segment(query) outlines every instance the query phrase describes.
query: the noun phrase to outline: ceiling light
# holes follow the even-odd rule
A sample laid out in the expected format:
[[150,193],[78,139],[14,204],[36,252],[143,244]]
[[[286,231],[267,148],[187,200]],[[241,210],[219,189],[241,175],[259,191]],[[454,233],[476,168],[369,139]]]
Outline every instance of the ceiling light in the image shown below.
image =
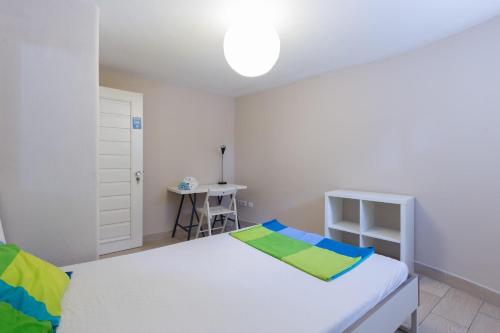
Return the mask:
[[250,77],[255,77],[260,76],[270,71],[275,64],[279,56],[280,50],[280,38],[273,25],[264,20],[242,20],[242,21],[234,23],[229,27],[225,35],[224,42],[224,53],[226,60],[232,69],[243,76]]

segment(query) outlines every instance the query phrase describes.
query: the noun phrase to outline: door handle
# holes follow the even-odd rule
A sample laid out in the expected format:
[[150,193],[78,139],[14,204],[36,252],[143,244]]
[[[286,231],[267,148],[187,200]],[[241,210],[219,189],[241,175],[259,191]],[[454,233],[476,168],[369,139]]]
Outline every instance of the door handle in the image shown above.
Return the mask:
[[135,177],[138,184],[140,181],[142,176],[142,172],[141,171],[136,171],[135,173]]

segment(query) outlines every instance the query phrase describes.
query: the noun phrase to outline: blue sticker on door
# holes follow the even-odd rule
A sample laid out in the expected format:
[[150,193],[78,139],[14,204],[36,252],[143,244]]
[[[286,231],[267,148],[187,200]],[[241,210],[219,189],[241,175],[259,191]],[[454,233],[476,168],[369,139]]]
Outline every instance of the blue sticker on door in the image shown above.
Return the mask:
[[133,129],[142,129],[142,121],[141,117],[133,117],[132,120],[133,125]]

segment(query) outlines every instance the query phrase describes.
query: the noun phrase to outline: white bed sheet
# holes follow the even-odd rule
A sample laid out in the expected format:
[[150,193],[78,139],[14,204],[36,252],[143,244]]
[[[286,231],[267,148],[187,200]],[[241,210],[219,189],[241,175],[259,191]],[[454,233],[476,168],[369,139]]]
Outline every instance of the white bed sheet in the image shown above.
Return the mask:
[[134,254],[65,267],[74,272],[63,302],[62,322],[58,333],[195,332],[341,332],[353,323],[406,280],[408,273],[406,265],[393,259],[374,254],[358,267],[333,281],[324,282],[255,249],[233,238],[224,234],[155,249]]

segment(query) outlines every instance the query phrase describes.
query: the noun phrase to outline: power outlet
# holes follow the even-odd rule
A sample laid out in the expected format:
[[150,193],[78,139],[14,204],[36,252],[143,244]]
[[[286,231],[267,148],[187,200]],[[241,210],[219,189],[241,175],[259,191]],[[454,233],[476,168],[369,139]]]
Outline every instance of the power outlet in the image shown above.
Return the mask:
[[249,206],[248,205],[247,201],[243,200],[238,200],[237,202],[238,206],[245,207]]
[[253,208],[254,207],[254,203],[250,201],[248,201],[248,206],[249,208]]

